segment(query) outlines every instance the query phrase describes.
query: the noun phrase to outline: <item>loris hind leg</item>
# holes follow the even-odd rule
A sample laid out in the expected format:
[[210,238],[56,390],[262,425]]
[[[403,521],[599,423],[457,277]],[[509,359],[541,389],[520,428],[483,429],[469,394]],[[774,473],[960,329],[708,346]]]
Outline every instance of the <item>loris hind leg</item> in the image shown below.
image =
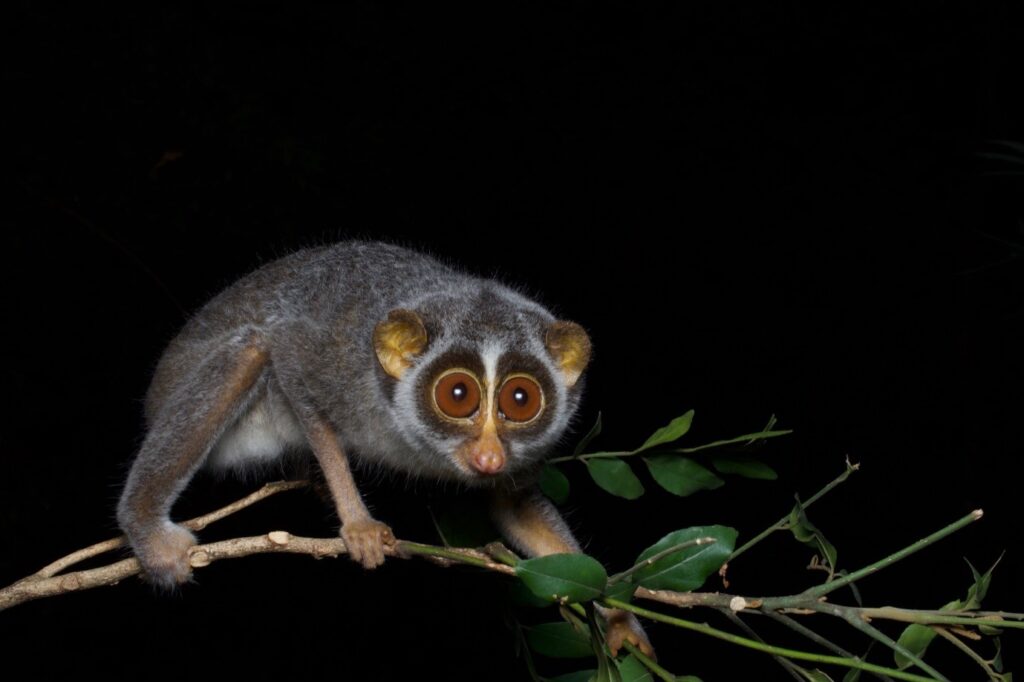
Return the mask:
[[[582,550],[554,505],[536,489],[522,491],[496,491],[492,504],[492,512],[495,520],[508,540],[529,556],[541,556],[558,553],[576,553]],[[606,622],[605,638],[612,655],[616,655],[626,641],[638,647],[648,656],[654,656],[654,650],[642,626],[633,614],[617,609],[610,609],[598,605],[598,610]]]
[[268,354],[254,337],[231,342],[188,369],[162,397],[162,403],[151,410],[152,420],[146,436],[129,474],[118,507],[118,520],[144,570],[147,579],[160,587],[171,588],[187,580],[191,574],[188,551],[196,542],[194,535],[186,528],[171,521],[169,514],[174,502],[224,431],[245,408],[254,386],[267,366]]

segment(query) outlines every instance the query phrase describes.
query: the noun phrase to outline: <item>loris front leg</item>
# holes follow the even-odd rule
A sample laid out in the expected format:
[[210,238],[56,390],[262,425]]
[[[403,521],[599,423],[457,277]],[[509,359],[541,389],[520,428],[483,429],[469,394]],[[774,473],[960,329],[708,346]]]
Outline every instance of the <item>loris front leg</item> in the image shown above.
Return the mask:
[[[552,503],[537,490],[533,489],[526,491],[500,491],[495,494],[492,507],[495,520],[506,537],[512,544],[531,557],[560,553],[579,553],[581,549],[565,522]],[[617,609],[607,609],[599,606],[598,610],[607,621],[606,640],[612,655],[617,655],[626,640],[638,647],[645,655],[654,656],[654,651],[641,625],[633,614]]]
[[341,447],[333,430],[323,421],[314,419],[307,427],[307,435],[313,451],[322,469],[342,523],[341,533],[351,558],[370,570],[384,564],[384,546],[394,547],[396,540],[389,526],[373,518],[362,499],[352,475],[347,457]]

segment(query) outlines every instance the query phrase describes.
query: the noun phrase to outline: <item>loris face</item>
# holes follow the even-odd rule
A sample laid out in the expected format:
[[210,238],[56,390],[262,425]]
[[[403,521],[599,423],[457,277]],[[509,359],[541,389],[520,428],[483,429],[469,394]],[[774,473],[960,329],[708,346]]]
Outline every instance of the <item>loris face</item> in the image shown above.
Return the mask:
[[565,430],[578,402],[578,380],[590,357],[590,343],[586,333],[576,323],[517,318],[510,328],[461,335],[444,332],[431,339],[420,316],[408,310],[398,310],[377,326],[374,343],[381,366],[397,383],[393,390],[398,413],[416,416],[404,431],[422,447],[429,447],[452,475],[466,482],[485,484],[534,466]]

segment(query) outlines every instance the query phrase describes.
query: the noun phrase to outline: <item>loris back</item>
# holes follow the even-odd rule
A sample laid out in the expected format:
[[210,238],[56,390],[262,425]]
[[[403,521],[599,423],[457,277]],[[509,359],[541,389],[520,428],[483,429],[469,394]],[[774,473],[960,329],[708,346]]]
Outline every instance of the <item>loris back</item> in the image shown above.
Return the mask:
[[[216,363],[224,349],[260,337],[270,353],[273,372],[263,372],[237,419],[228,424],[208,455],[212,466],[243,466],[275,459],[287,450],[308,447],[294,409],[310,409],[328,415],[345,450],[414,475],[442,478],[460,477],[447,458],[437,454],[439,433],[430,437],[423,424],[433,416],[415,396],[396,395],[396,387],[376,360],[373,342],[375,326],[393,309],[415,310],[423,320],[434,356],[444,349],[478,355],[478,365],[510,351],[525,350],[545,356],[543,347],[536,342],[554,318],[547,310],[495,281],[465,275],[421,253],[382,243],[348,242],[304,250],[270,263],[241,279],[206,304],[173,341],[159,363],[145,403],[150,427],[161,410],[179,409],[169,398],[179,391],[194,392],[204,380],[202,366]],[[512,456],[538,456],[538,446],[549,444],[550,438],[532,439],[512,451]],[[550,437],[559,435],[572,409],[550,420]],[[281,380],[300,382],[305,390],[282,395]],[[485,482],[472,476],[468,482]]]

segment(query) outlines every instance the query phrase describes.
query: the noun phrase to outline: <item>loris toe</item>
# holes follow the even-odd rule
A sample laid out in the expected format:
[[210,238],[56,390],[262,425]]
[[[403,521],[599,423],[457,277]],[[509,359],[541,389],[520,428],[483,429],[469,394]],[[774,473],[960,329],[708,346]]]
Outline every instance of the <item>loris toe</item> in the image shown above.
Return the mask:
[[629,642],[640,649],[642,653],[652,658],[656,658],[654,651],[642,627],[632,614],[615,609],[610,611],[607,619],[606,642],[613,656],[618,654],[625,642]]

